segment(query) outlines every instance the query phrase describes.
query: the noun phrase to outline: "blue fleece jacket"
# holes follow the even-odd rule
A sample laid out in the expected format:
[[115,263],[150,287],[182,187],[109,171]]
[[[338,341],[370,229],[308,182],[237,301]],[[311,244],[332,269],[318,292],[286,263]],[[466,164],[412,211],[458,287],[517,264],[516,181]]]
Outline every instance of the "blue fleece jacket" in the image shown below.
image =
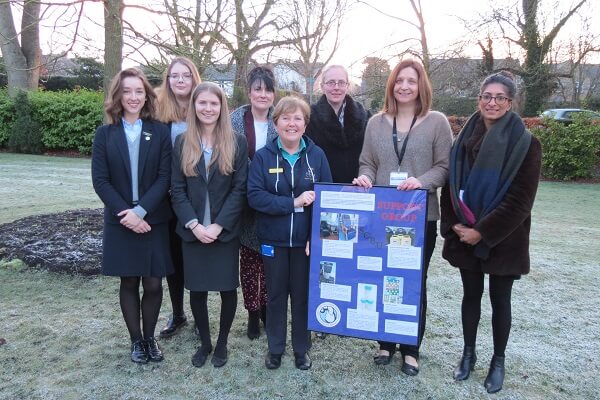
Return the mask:
[[268,142],[266,146],[258,151],[251,162],[249,171],[247,193],[249,205],[257,211],[257,225],[256,232],[260,243],[280,247],[304,247],[310,234],[312,206],[304,207],[302,212],[295,212],[293,202],[295,197],[308,190],[312,190],[315,182],[332,182],[331,172],[324,151],[307,137],[303,136],[307,147],[301,152],[300,158],[292,167],[283,157],[277,145],[277,138]]

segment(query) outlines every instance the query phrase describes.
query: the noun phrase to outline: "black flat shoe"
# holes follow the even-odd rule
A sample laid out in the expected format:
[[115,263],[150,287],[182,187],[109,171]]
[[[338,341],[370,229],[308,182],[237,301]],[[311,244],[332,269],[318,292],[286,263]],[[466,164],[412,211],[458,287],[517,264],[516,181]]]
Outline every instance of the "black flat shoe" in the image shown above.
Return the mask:
[[505,357],[498,356],[494,355],[492,358],[489,371],[485,380],[484,385],[488,393],[495,393],[501,390],[502,388],[505,375],[505,369],[504,365]]
[[457,365],[454,370],[453,374],[453,378],[458,381],[465,380],[470,376],[470,372],[474,370],[474,366],[477,359],[474,346],[465,346],[464,348],[462,357]]
[[163,360],[164,358],[163,354],[157,343],[156,339],[154,337],[150,337],[152,338],[146,339],[146,344],[148,353],[148,357],[149,361],[155,362],[159,362]]
[[308,353],[294,353],[295,361],[295,367],[301,370],[306,370],[310,369],[312,365],[312,361]]
[[201,346],[192,357],[192,362],[193,366],[199,368],[203,366],[206,363],[208,356],[212,351],[212,346],[208,348],[208,349]]
[[228,359],[228,352],[226,348],[224,353],[225,353],[224,357],[222,356],[218,356],[216,350],[211,359],[211,361],[212,365],[216,368],[218,368],[222,367],[227,363]]
[[388,353],[390,354],[386,355],[380,353],[375,356],[374,357],[374,363],[377,365],[388,365],[391,361],[395,352],[390,352]]
[[184,316],[174,316],[172,315],[169,319],[165,328],[160,331],[159,336],[162,338],[167,338],[172,336],[177,333],[179,329],[187,324],[187,318]]
[[265,358],[265,365],[267,369],[276,369],[280,367],[281,363],[282,354],[273,354],[269,352],[268,352]]
[[133,342],[132,341],[131,350],[131,360],[136,363],[147,363],[149,358],[145,342],[142,340],[138,340]]
[[405,361],[403,361],[403,363],[401,367],[401,371],[407,375],[410,376],[414,376],[418,375],[419,371],[419,367],[409,364]]

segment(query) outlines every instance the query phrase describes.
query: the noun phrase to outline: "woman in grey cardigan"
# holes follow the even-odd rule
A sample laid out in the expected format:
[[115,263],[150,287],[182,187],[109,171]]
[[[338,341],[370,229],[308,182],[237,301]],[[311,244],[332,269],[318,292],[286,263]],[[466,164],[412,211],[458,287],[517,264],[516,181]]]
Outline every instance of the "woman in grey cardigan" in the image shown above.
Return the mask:
[[[425,237],[423,268],[422,304],[420,312],[418,342],[416,346],[400,345],[400,351],[403,356],[402,372],[410,376],[418,375],[419,369],[418,363],[419,351],[425,328],[427,302],[426,291],[426,280],[429,263],[435,246],[439,213],[437,189],[445,184],[448,174],[449,157],[452,138],[451,128],[445,116],[438,112],[430,110],[432,95],[431,85],[422,65],[412,60],[404,60],[396,66],[387,80],[383,111],[373,116],[367,124],[364,143],[359,162],[359,175],[352,183],[368,188],[374,185],[394,185],[399,190],[427,189],[429,193],[429,204]],[[380,349],[374,358],[374,362],[379,365],[389,364],[396,349],[396,343],[380,342]]]

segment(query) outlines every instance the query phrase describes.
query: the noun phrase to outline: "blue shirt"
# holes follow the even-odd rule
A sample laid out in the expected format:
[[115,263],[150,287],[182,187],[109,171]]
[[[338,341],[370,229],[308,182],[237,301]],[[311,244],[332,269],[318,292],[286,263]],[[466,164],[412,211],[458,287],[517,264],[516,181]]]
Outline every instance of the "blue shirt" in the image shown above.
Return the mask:
[[283,147],[281,143],[279,136],[277,139],[277,143],[278,147],[282,153],[283,158],[293,167],[295,163],[300,157],[301,152],[307,147],[303,138],[300,139],[300,146],[297,152],[293,154],[288,153]]

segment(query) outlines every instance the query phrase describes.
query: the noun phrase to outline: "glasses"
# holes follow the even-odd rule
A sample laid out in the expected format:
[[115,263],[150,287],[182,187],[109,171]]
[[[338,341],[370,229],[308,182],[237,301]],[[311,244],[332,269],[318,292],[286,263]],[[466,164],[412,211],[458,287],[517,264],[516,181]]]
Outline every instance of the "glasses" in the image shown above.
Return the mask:
[[335,88],[333,87],[337,86],[340,88],[344,88],[348,86],[348,82],[347,82],[343,80],[334,81],[336,80],[332,80],[325,82],[324,85],[330,88]]
[[179,80],[187,81],[191,81],[192,79],[192,74],[188,73],[183,73],[185,74],[171,74],[170,73],[169,78],[175,81],[181,81]]
[[479,99],[484,103],[490,103],[492,99],[494,99],[497,105],[502,105],[511,99],[507,97],[501,95],[497,96],[492,96],[487,94],[479,95]]

